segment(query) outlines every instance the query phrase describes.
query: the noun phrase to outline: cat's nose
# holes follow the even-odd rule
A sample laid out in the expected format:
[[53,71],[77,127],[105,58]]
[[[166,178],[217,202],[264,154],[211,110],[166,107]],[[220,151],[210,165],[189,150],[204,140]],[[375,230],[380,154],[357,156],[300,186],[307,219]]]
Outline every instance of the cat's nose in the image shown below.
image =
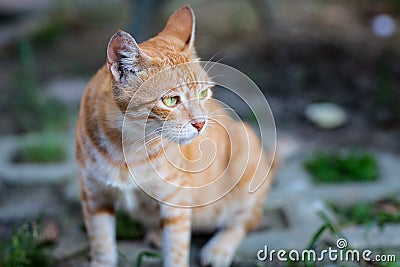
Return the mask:
[[200,132],[204,125],[205,125],[205,121],[203,120],[192,120],[191,122],[192,126],[198,130]]

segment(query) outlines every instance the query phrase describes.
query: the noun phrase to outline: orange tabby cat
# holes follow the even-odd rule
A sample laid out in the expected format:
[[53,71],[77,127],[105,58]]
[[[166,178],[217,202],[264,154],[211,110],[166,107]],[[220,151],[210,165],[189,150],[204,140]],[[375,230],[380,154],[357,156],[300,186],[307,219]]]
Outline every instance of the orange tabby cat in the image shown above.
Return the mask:
[[[216,235],[205,245],[200,254],[201,264],[216,267],[229,266],[232,262],[235,251],[248,230],[257,226],[262,216],[263,203],[272,179],[267,179],[256,192],[249,194],[249,186],[252,179],[262,180],[267,176],[271,160],[267,158],[255,133],[246,125],[230,118],[223,107],[213,99],[210,87],[211,80],[198,62],[194,47],[194,14],[190,7],[186,6],[176,11],[169,19],[164,29],[157,36],[138,45],[128,33],[119,30],[111,39],[107,49],[107,64],[101,68],[89,83],[82,100],[76,135],[76,153],[80,168],[81,195],[84,218],[90,243],[91,257],[91,266],[117,266],[117,251],[115,237],[115,209],[119,207],[126,208],[130,214],[143,221],[148,229],[161,230],[164,267],[189,266],[189,252],[191,231],[217,231]],[[161,76],[156,73],[166,70]]]

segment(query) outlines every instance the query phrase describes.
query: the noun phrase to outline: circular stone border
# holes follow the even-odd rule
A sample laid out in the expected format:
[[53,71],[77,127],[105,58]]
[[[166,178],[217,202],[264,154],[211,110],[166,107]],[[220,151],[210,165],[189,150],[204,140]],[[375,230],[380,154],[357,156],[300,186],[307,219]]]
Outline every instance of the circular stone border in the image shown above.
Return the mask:
[[37,134],[27,134],[29,135],[17,136],[11,136],[0,138],[0,181],[12,184],[24,184],[26,185],[38,183],[61,183],[72,176],[76,174],[77,167],[75,162],[74,153],[73,139],[71,135],[63,134],[55,136],[57,139],[61,140],[66,152],[66,158],[63,162],[45,163],[13,163],[11,159],[15,152],[24,146],[43,141],[43,135]]

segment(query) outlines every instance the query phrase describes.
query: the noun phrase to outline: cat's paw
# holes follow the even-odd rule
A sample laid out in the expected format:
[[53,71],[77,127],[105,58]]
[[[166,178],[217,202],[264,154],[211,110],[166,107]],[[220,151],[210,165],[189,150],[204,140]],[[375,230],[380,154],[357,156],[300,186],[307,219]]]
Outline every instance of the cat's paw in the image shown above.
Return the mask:
[[203,248],[200,253],[200,261],[202,266],[221,267],[228,267],[230,266],[233,259],[234,252],[226,246],[226,244],[222,245],[217,243],[211,242],[212,243],[207,243]]

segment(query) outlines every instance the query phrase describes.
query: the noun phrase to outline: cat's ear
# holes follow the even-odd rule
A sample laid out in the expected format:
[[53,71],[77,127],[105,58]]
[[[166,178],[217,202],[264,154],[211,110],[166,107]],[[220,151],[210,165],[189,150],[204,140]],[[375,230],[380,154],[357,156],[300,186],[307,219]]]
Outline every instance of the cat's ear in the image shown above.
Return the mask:
[[111,38],[108,44],[107,53],[107,64],[110,71],[114,78],[114,80],[122,84],[126,82],[128,78],[135,75],[142,70],[150,65],[152,59],[144,53],[139,47],[135,40],[129,33],[122,31],[117,31]]
[[170,17],[164,29],[160,34],[165,35],[171,36],[175,38],[179,41],[178,48],[183,51],[187,50],[192,52],[194,48],[195,30],[195,17],[194,13],[192,9],[189,5],[185,5],[173,13]]

